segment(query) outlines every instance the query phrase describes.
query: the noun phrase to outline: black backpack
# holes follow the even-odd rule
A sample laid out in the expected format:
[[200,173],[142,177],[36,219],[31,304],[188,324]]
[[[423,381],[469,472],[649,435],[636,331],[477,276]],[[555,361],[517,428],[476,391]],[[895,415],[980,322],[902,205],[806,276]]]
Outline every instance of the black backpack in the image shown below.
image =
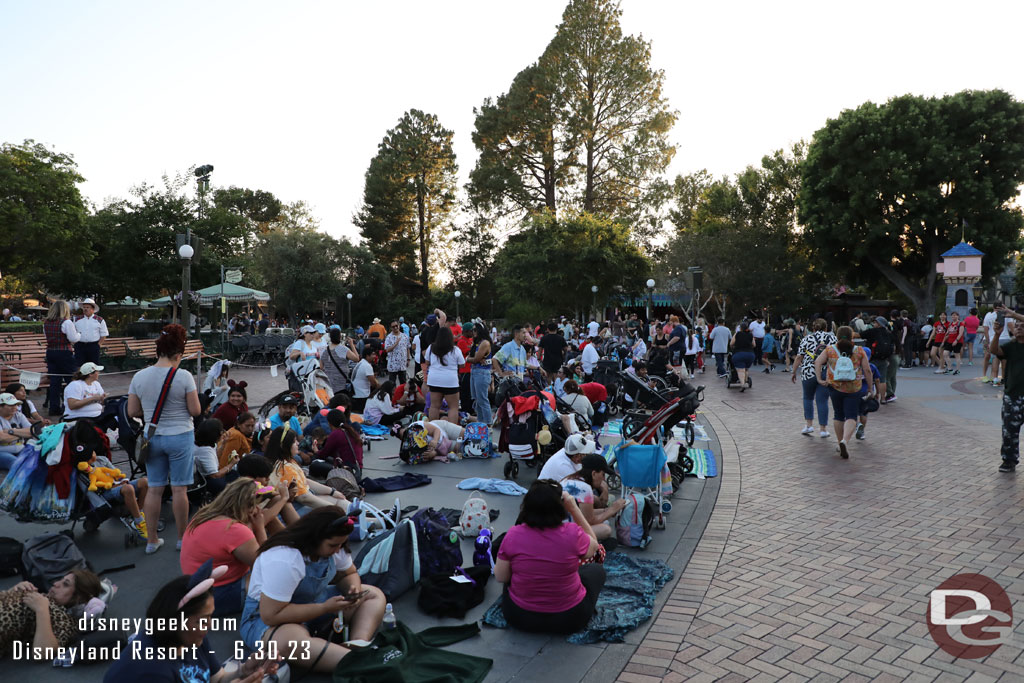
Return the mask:
[[460,539],[452,529],[453,525],[443,514],[432,508],[424,508],[415,513],[412,519],[417,532],[421,577],[445,573],[449,575],[458,567],[462,565],[463,559]]
[[34,584],[40,591],[45,593],[55,581],[61,578],[74,569],[91,569],[84,556],[75,544],[69,532],[47,533],[31,538],[25,543],[22,558],[24,579]]
[[884,360],[889,358],[892,354],[893,348],[892,335],[887,329],[879,328],[882,332],[872,345],[872,360]]
[[22,557],[24,550],[24,545],[15,539],[7,537],[0,537],[0,576],[6,577],[22,575],[24,572]]

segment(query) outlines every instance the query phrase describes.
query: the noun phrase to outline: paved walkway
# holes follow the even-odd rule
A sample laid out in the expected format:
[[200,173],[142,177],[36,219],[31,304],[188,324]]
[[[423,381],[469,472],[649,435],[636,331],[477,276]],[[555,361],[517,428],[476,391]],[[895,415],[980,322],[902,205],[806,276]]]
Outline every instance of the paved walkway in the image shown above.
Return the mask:
[[800,393],[788,374],[754,375],[754,388],[742,394],[715,381],[708,389],[704,412],[722,444],[724,469],[720,493],[707,530],[669,599],[618,679],[625,682],[738,680],[1022,680],[1024,668],[1018,616],[1013,641],[983,660],[955,659],[938,649],[928,634],[925,617],[929,592],[953,574],[976,571],[997,580],[1017,605],[1024,594],[1024,498],[1019,475],[999,474],[999,391],[978,381],[979,368],[967,368],[961,377],[939,376],[920,368],[899,372],[899,401],[872,415],[867,440],[853,444],[850,460],[839,459],[833,438],[801,437]]

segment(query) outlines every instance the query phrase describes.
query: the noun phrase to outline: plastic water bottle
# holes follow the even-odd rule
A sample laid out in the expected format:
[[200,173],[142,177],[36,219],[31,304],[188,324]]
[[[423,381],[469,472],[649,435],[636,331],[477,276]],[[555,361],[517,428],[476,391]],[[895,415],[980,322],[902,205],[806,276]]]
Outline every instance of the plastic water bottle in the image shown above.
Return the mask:
[[391,603],[387,603],[385,613],[382,622],[382,630],[388,631],[396,629],[397,621],[394,612],[393,607]]

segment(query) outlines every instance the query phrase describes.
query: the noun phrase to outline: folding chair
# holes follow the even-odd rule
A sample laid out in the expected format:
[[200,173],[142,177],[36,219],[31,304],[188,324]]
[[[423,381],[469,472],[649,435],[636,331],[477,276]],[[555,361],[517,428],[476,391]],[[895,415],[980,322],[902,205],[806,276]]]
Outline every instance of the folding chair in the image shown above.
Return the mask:
[[[621,482],[621,497],[633,494],[644,496],[656,511],[656,526],[660,529],[665,529],[665,515],[671,511],[672,505],[666,496],[671,495],[671,476],[667,468],[667,456],[661,445],[628,445],[624,443],[614,448],[614,460]],[[666,494],[665,476],[668,477]]]

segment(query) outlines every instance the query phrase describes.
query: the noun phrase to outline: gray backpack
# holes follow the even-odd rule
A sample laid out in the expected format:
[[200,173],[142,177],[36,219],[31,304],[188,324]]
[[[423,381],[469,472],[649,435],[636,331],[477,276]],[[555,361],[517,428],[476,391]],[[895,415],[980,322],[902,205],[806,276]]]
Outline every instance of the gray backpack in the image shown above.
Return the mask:
[[48,591],[52,584],[74,569],[90,569],[87,561],[72,539],[66,533],[46,533],[27,540],[22,555],[23,572],[24,578],[32,583],[42,592]]

